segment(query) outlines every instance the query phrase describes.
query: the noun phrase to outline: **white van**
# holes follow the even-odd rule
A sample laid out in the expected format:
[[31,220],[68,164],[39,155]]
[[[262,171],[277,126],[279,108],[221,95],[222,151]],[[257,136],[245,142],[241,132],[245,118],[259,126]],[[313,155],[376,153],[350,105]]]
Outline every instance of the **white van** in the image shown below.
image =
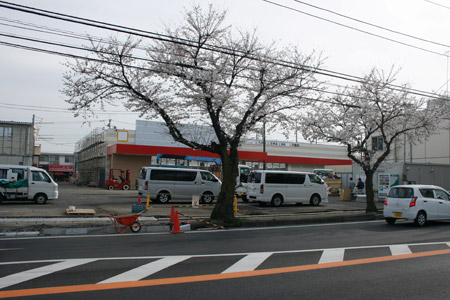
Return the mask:
[[221,187],[221,181],[209,171],[195,169],[161,167],[143,167],[140,171],[138,182],[139,186],[139,194],[146,198],[149,193],[151,200],[160,203],[167,203],[171,200],[192,200],[192,195],[197,195],[201,196],[200,201],[203,203],[212,203],[213,200],[218,197]]
[[50,175],[43,169],[30,166],[12,165],[0,165],[0,201],[13,200],[32,200],[39,204],[45,204],[50,199],[57,199],[59,195],[58,184],[54,182]]
[[322,202],[328,202],[327,186],[322,179],[313,173],[303,172],[281,171],[274,171],[260,170],[258,171],[252,171],[249,176],[248,189],[248,196],[250,201],[262,203],[271,203],[272,206],[280,206],[284,203],[300,203],[307,202],[314,206],[318,206]]

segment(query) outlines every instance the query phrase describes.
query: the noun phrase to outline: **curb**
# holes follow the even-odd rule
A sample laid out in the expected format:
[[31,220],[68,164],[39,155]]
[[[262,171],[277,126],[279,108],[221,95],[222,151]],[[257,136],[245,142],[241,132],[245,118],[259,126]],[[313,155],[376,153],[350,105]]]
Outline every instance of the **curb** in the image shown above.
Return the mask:
[[[287,216],[256,216],[236,216],[240,221],[240,225],[232,228],[261,227],[267,227],[293,225],[333,223],[384,220],[383,213],[374,213],[368,214],[359,212],[351,213],[341,213],[328,215],[318,214],[307,214]],[[100,224],[97,222],[84,222],[77,226],[76,222],[58,222],[53,220],[49,225],[42,222],[28,225],[28,227],[37,227],[38,230],[24,231],[20,231],[27,228],[27,226],[16,227],[16,232],[13,227],[4,232],[0,232],[0,237],[12,238],[17,237],[57,236],[95,235],[106,234],[116,234],[113,224]],[[157,224],[143,224],[140,233],[170,233],[171,227],[166,218],[162,218]],[[207,228],[202,222],[192,221],[182,225],[180,229],[183,231],[212,229],[213,230],[226,230],[227,228],[222,229],[214,228]]]

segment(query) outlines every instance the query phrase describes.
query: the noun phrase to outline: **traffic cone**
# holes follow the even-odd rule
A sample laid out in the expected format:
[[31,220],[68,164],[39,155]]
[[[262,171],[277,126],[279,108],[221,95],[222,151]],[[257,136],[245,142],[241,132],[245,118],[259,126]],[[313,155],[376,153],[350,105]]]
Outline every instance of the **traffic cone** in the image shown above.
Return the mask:
[[141,195],[138,195],[138,204],[141,204]]
[[172,205],[170,217],[170,223],[174,223],[175,219],[175,214],[174,205]]
[[180,226],[178,214],[177,210],[175,213],[175,217],[173,229],[171,233],[177,234],[178,233],[185,233],[181,231]]

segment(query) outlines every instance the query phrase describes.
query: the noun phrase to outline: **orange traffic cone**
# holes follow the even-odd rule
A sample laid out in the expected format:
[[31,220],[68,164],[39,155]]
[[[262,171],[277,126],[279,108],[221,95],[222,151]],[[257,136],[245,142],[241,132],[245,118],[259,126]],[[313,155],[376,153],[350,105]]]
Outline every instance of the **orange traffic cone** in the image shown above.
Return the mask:
[[170,222],[173,223],[174,223],[175,219],[175,214],[174,205],[172,205],[170,217]]
[[180,226],[178,214],[177,210],[175,213],[175,216],[173,228],[171,232],[172,233],[185,233],[181,231]]

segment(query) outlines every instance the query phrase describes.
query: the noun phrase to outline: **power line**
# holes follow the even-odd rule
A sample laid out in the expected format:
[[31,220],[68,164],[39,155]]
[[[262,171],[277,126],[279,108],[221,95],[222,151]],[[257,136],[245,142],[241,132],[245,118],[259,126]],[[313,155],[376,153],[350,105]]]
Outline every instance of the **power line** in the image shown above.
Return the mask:
[[[154,32],[137,29],[89,19],[74,16],[30,7],[4,1],[0,1],[0,3],[4,3],[8,5],[0,4],[1,7],[41,16],[83,25],[134,35],[145,38],[149,38],[157,40],[161,42],[169,42],[179,44],[190,47],[196,47],[196,42],[172,36],[159,34]],[[346,74],[339,72],[303,65],[299,65],[288,61],[277,60],[280,64],[293,68],[299,68],[314,69],[315,73],[339,79],[347,80],[356,82],[360,82],[362,78],[357,76]],[[203,49],[230,55],[233,54],[235,50],[221,46],[205,44]],[[252,57],[243,51],[235,51],[247,56],[250,59],[261,59],[261,57]],[[270,62],[274,63],[274,59],[266,58]]]
[[[450,48],[450,45],[441,43],[418,37],[391,29],[361,20],[338,13],[329,9],[324,8],[314,5],[298,0],[292,0],[300,4],[302,4],[320,10],[348,19],[353,21],[379,29],[400,35],[410,38],[429,43],[445,47]],[[434,2],[428,1],[429,2],[433,3]]]
[[427,0],[423,0],[425,1],[441,7],[448,9],[450,9],[450,7],[431,1]]
[[286,9],[302,14],[336,25],[349,29],[353,30],[369,35],[405,46],[412,48],[430,53],[437,55],[446,57],[445,54],[434,51],[410,44],[393,39],[386,37],[373,33],[347,25],[325,18],[309,13],[302,11],[298,9],[267,0],[261,0],[270,4]]
[[[148,38],[156,39],[152,36],[144,35],[129,31],[130,30],[152,34],[165,37],[165,39],[157,38],[157,40],[168,42],[182,43],[183,45],[193,47],[194,45],[189,43],[179,42],[179,38],[166,35],[162,35],[147,31],[101,22],[77,17],[43,10],[2,1],[0,3],[5,3],[9,5],[13,5],[20,8],[11,7],[6,5],[0,4],[1,7],[18,10],[23,12],[36,14],[41,16],[59,19],[59,20],[72,22],[84,25],[98,27],[104,29],[116,31]],[[112,63],[110,62],[102,61],[90,58],[82,57],[76,55],[36,48],[3,42],[0,43],[9,46],[35,51],[65,56],[71,58],[86,59],[106,63]],[[333,71],[317,68],[314,72],[320,75],[329,76],[340,79],[357,82],[361,82],[362,78],[352,75],[345,74]],[[303,67],[312,68],[308,66],[298,66],[291,62],[283,61],[272,61],[272,63],[277,63],[284,66],[294,68],[305,68]],[[408,89],[414,94],[427,97],[435,97],[437,96],[427,92],[412,89]],[[61,16],[66,16],[74,19],[85,20],[82,22],[48,15],[43,13],[44,12]],[[114,29],[89,23],[89,22],[101,24],[106,24],[114,27],[127,29],[128,31]],[[223,47],[218,47],[214,46],[214,47],[232,51]],[[404,88],[393,84],[392,86],[399,88]],[[205,50],[218,51],[217,49],[207,49]],[[262,0],[277,5],[282,6],[266,0]],[[89,50],[77,47],[78,50]],[[29,11],[31,10],[29,9],[39,11],[37,12]],[[230,53],[219,51],[220,52],[230,54]],[[191,40],[187,42],[193,43]],[[59,46],[63,46],[61,43]]]

